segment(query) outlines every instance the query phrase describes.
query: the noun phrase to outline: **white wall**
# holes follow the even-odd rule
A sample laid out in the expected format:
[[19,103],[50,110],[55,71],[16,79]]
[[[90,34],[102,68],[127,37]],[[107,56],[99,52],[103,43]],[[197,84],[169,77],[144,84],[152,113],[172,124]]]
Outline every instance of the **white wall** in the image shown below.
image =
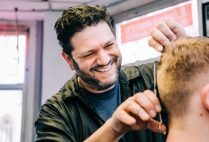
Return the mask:
[[26,68],[27,68],[25,73],[26,75],[26,84],[24,92],[24,96],[23,98],[24,100],[22,106],[23,104],[23,110],[22,108],[23,113],[22,120],[22,134],[21,142],[26,142],[33,141],[33,137],[34,121],[34,114],[35,116],[33,109],[36,101],[35,99],[35,95],[39,95],[40,94],[35,94],[35,77],[36,71],[36,57],[34,53],[36,53],[37,48],[36,37],[37,39],[36,22],[34,21],[25,21],[20,23],[20,25],[24,25],[28,26],[30,30],[29,34],[28,43],[28,48],[26,60]]
[[44,32],[43,51],[43,59],[42,78],[42,104],[51,96],[55,93],[59,91],[59,89],[63,86],[66,81],[70,79],[74,72],[72,72],[67,64],[64,60],[61,55],[61,48],[56,38],[56,34],[54,29],[54,25],[59,16],[61,16],[62,12],[46,12],[46,14],[44,20]]

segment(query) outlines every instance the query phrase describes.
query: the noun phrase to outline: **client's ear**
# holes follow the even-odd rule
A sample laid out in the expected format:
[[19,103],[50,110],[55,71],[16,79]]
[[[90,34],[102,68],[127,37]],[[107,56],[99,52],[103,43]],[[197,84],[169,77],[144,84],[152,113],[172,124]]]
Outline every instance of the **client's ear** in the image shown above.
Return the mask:
[[205,108],[205,109],[209,111],[209,84],[207,84],[203,87],[201,96],[203,104]]

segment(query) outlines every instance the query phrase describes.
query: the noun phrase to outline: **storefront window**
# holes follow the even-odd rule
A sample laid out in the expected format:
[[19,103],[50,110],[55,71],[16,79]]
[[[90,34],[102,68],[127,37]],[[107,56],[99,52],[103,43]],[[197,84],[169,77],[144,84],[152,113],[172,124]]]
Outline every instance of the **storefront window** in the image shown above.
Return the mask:
[[152,48],[148,46],[148,40],[150,37],[150,30],[156,28],[156,26],[160,23],[169,19],[172,19],[176,21],[183,26],[187,34],[191,36],[198,36],[199,34],[199,30],[197,2],[196,0],[192,0],[190,1],[184,2],[157,10],[135,18],[124,21],[121,22],[116,24],[116,34],[118,42],[119,47],[121,51],[123,57],[123,61],[122,63],[123,65],[130,64],[143,64],[148,62],[152,62],[155,60],[159,60],[159,58],[161,54]]

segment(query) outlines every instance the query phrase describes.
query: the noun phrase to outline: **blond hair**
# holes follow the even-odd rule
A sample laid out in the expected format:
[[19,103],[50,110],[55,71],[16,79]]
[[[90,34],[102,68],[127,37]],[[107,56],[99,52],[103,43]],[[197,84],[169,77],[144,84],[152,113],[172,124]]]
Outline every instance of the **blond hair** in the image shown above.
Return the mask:
[[190,96],[203,85],[206,81],[209,82],[209,38],[203,37],[189,37],[180,39],[173,42],[166,48],[167,50],[162,54],[158,68],[158,78],[157,80],[159,92],[162,100],[167,109],[169,114],[175,117],[182,117],[187,111]]

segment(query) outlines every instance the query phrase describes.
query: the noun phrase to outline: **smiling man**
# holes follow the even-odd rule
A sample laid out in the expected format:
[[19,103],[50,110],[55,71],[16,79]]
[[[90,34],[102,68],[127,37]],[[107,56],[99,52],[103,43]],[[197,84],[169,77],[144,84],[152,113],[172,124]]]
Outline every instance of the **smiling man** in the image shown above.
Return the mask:
[[[112,22],[109,15],[105,9],[97,6],[86,6],[71,7],[65,10],[62,15],[57,21],[55,25],[55,29],[57,34],[57,38],[63,50],[62,55],[72,70],[76,71],[74,77],[67,82],[60,91],[47,100],[41,108],[39,115],[35,123],[37,137],[35,142],[44,142],[48,141],[59,142],[111,142],[115,141],[126,142],[161,142],[163,137],[155,132],[165,132],[165,125],[159,126],[159,122],[153,119],[157,113],[161,111],[161,107],[157,98],[153,92],[149,90],[153,82],[152,71],[152,64],[150,64],[134,67],[127,67],[123,72],[121,69],[121,54],[117,45],[112,26]],[[155,29],[158,34],[153,34],[153,38],[151,38],[150,43],[153,46],[168,42],[171,37],[178,38],[174,35],[184,36],[185,34],[182,28],[176,23],[170,22],[160,25],[160,29],[167,29],[162,31]]]
[[[69,58],[67,54],[63,53],[63,56],[73,70],[75,68],[76,72],[79,77],[79,83],[85,88],[90,91],[97,92],[105,91],[112,88],[116,81],[118,77],[118,71],[120,70],[121,62],[121,55],[117,45],[116,40],[111,30],[106,22],[101,22],[96,25],[87,27],[81,32],[75,33],[71,40],[72,47],[77,47],[72,52],[72,59]],[[102,32],[102,37],[101,35]]]

